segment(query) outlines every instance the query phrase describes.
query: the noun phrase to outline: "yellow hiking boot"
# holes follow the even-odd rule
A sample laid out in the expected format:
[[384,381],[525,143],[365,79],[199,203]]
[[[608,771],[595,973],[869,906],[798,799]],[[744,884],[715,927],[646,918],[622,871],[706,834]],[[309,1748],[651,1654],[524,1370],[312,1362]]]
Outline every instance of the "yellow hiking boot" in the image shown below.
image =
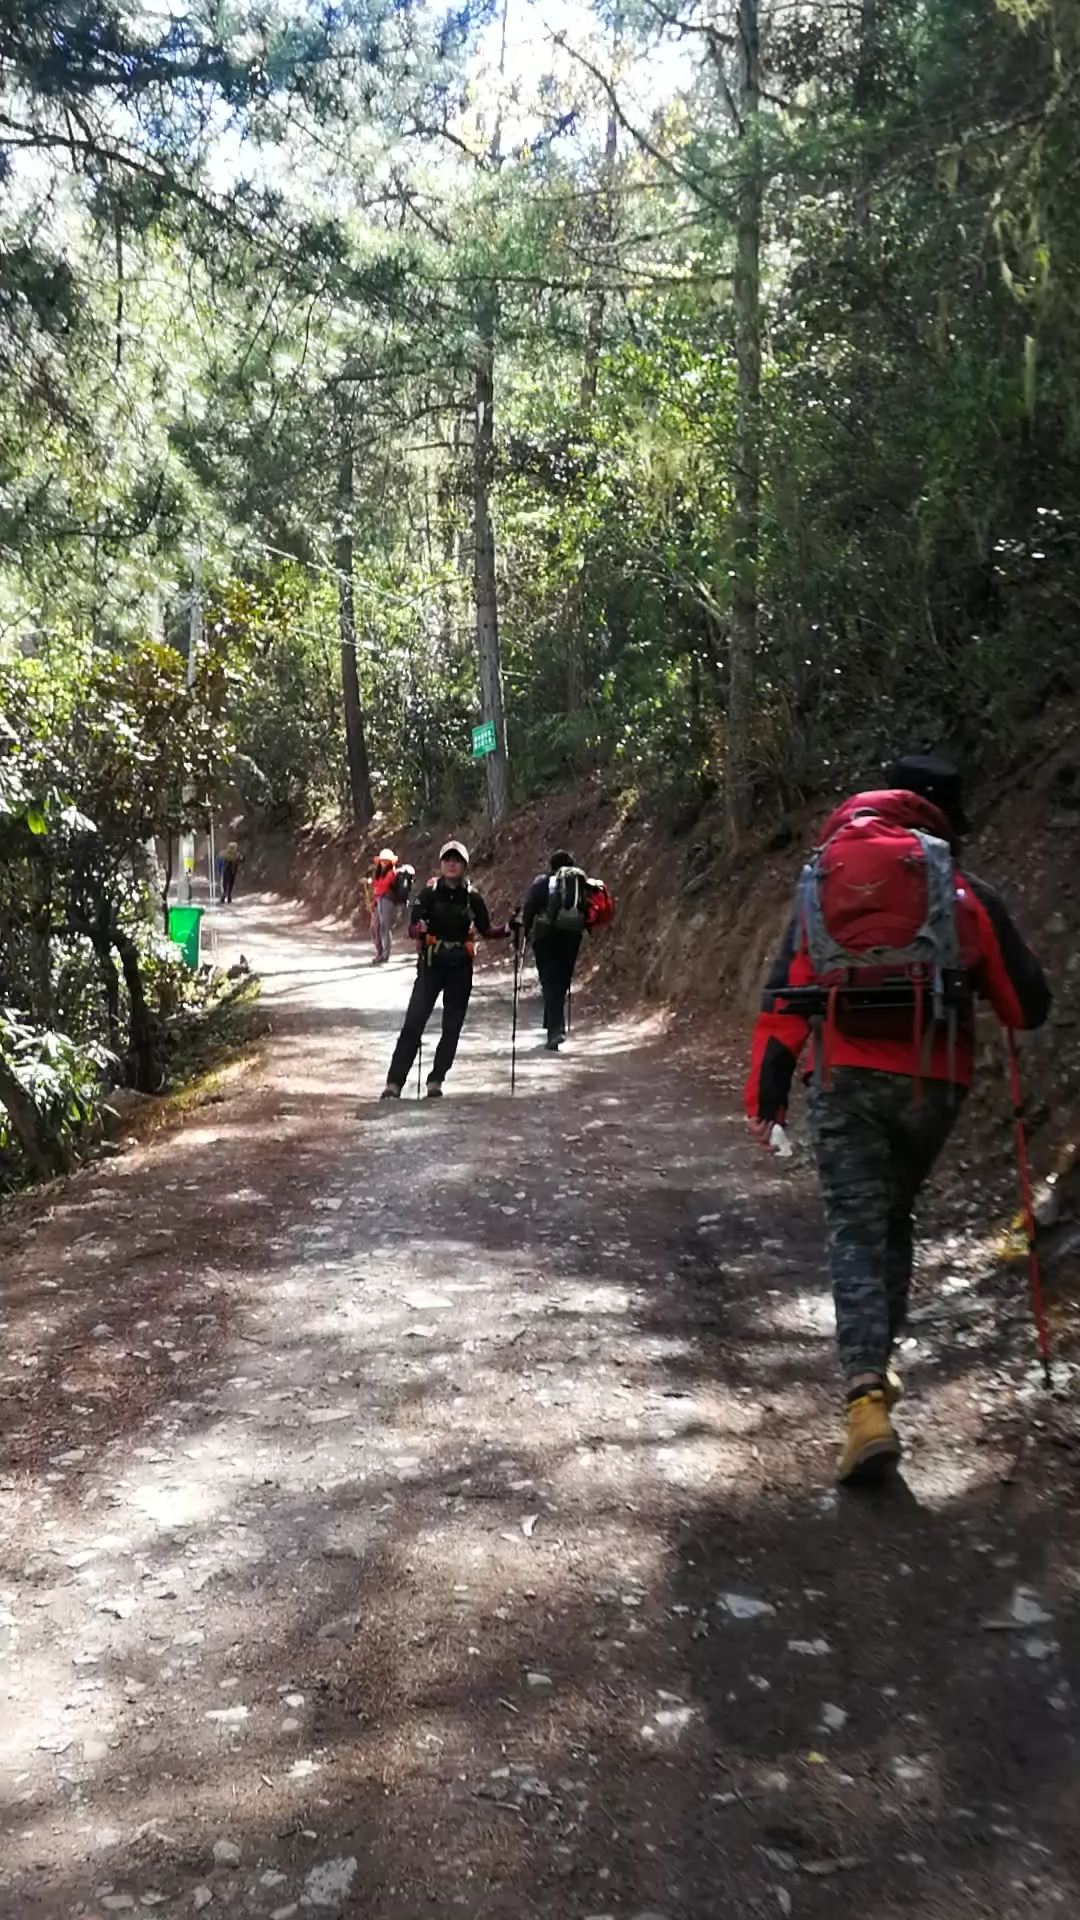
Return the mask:
[[847,1432],[845,1442],[837,1462],[837,1479],[842,1482],[870,1481],[881,1477],[900,1457],[902,1447],[890,1421],[886,1393],[881,1389],[871,1389],[847,1405]]

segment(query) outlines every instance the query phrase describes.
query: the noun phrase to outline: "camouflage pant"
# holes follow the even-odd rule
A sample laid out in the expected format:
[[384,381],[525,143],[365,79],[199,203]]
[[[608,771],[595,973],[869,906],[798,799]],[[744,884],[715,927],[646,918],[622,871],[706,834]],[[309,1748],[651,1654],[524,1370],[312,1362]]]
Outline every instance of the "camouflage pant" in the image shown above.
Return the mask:
[[825,1209],[840,1361],[846,1378],[883,1371],[906,1314],[913,1255],[913,1208],[918,1194],[947,1139],[962,1105],[962,1090],[944,1082],[924,1081],[919,1102],[909,1077],[852,1067],[833,1069],[829,1087],[811,1086],[808,1111]]

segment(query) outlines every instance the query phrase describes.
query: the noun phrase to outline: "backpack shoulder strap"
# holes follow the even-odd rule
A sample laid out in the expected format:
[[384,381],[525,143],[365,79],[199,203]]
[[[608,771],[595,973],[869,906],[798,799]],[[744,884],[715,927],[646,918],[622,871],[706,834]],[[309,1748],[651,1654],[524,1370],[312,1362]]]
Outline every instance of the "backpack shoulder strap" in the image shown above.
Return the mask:
[[924,931],[931,940],[942,965],[947,969],[959,972],[961,965],[961,947],[956,898],[956,876],[952,850],[947,842],[916,827],[911,831],[922,847],[926,864],[928,902],[927,919]]

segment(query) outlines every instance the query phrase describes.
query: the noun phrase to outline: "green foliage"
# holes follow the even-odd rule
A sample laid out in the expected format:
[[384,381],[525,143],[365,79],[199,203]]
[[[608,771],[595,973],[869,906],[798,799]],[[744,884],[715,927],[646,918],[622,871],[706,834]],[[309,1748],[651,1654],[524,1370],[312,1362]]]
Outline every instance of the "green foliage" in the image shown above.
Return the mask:
[[0,665],[0,696],[6,716],[0,737],[0,1001],[22,1010],[0,1035],[0,1100],[7,1140],[18,1139],[21,1161],[36,1173],[65,1164],[96,1121],[107,1074],[154,1092],[161,1083],[167,1023],[180,1002],[174,958],[159,932],[161,909],[151,845],[199,818],[216,793],[229,743],[225,712],[230,678],[218,651],[204,651],[189,678],[185,662],[168,647],[146,642],[126,650],[95,649]]
[[231,757],[232,780],[245,812],[270,829],[290,829],[340,801],[344,758],[340,689],[334,646],[335,613],[332,592],[298,566],[285,563],[269,578],[231,581],[210,617],[209,631],[232,665],[227,717],[239,749]]
[[[518,797],[601,768],[617,787],[661,793],[683,823],[722,793],[733,760],[769,808],[876,770],[898,745],[943,745],[971,763],[1006,751],[1017,710],[1076,680],[1076,582],[1080,545],[1080,19],[1069,0],[954,0],[761,10],[763,94],[751,127],[737,124],[734,10],[697,0],[583,16],[537,70],[503,71],[487,7],[445,15],[386,5],[142,20],[106,0],[33,0],[0,25],[0,997],[36,1030],[112,1049],[126,1078],[158,1084],[168,1020],[183,1017],[185,988],[154,948],[159,910],[147,851],[227,800],[257,836],[347,804],[345,702],[354,658],[374,800],[387,813],[462,816],[483,797],[469,734],[480,714],[473,575],[478,498],[492,505],[512,789]],[[731,288],[743,187],[761,174],[760,527],[734,537],[747,420]],[[731,720],[733,635],[751,583],[756,595],[755,685],[745,721]],[[196,592],[207,636],[189,683],[184,647]],[[477,404],[489,337],[494,343],[494,416]]]
[[67,778],[80,804],[94,822],[96,834],[113,859],[128,857],[133,849],[155,836],[165,839],[196,821],[221,784],[231,742],[228,720],[231,674],[220,651],[212,648],[199,654],[189,683],[187,663],[173,648],[152,641],[123,650],[94,649],[88,659],[73,720]]
[[[27,1099],[43,1133],[55,1142],[62,1158],[68,1161],[83,1144],[99,1135],[114,1061],[106,1048],[97,1041],[79,1041],[63,1031],[36,1027],[11,1007],[0,1005],[0,1059]],[[0,1101],[0,1185],[12,1186],[28,1172],[24,1142],[4,1105]]]

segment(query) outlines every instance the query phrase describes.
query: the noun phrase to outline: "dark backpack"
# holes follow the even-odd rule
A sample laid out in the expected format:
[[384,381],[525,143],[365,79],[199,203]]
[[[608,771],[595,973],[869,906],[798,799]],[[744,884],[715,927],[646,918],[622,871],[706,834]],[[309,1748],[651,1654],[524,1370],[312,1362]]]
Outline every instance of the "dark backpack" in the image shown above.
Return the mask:
[[583,934],[588,924],[588,882],[583,869],[565,866],[549,877],[546,907],[537,916],[533,931],[545,934],[553,932]]
[[411,894],[412,886],[415,875],[415,870],[406,864],[398,868],[390,891],[392,899],[396,905],[403,906],[408,904]]

